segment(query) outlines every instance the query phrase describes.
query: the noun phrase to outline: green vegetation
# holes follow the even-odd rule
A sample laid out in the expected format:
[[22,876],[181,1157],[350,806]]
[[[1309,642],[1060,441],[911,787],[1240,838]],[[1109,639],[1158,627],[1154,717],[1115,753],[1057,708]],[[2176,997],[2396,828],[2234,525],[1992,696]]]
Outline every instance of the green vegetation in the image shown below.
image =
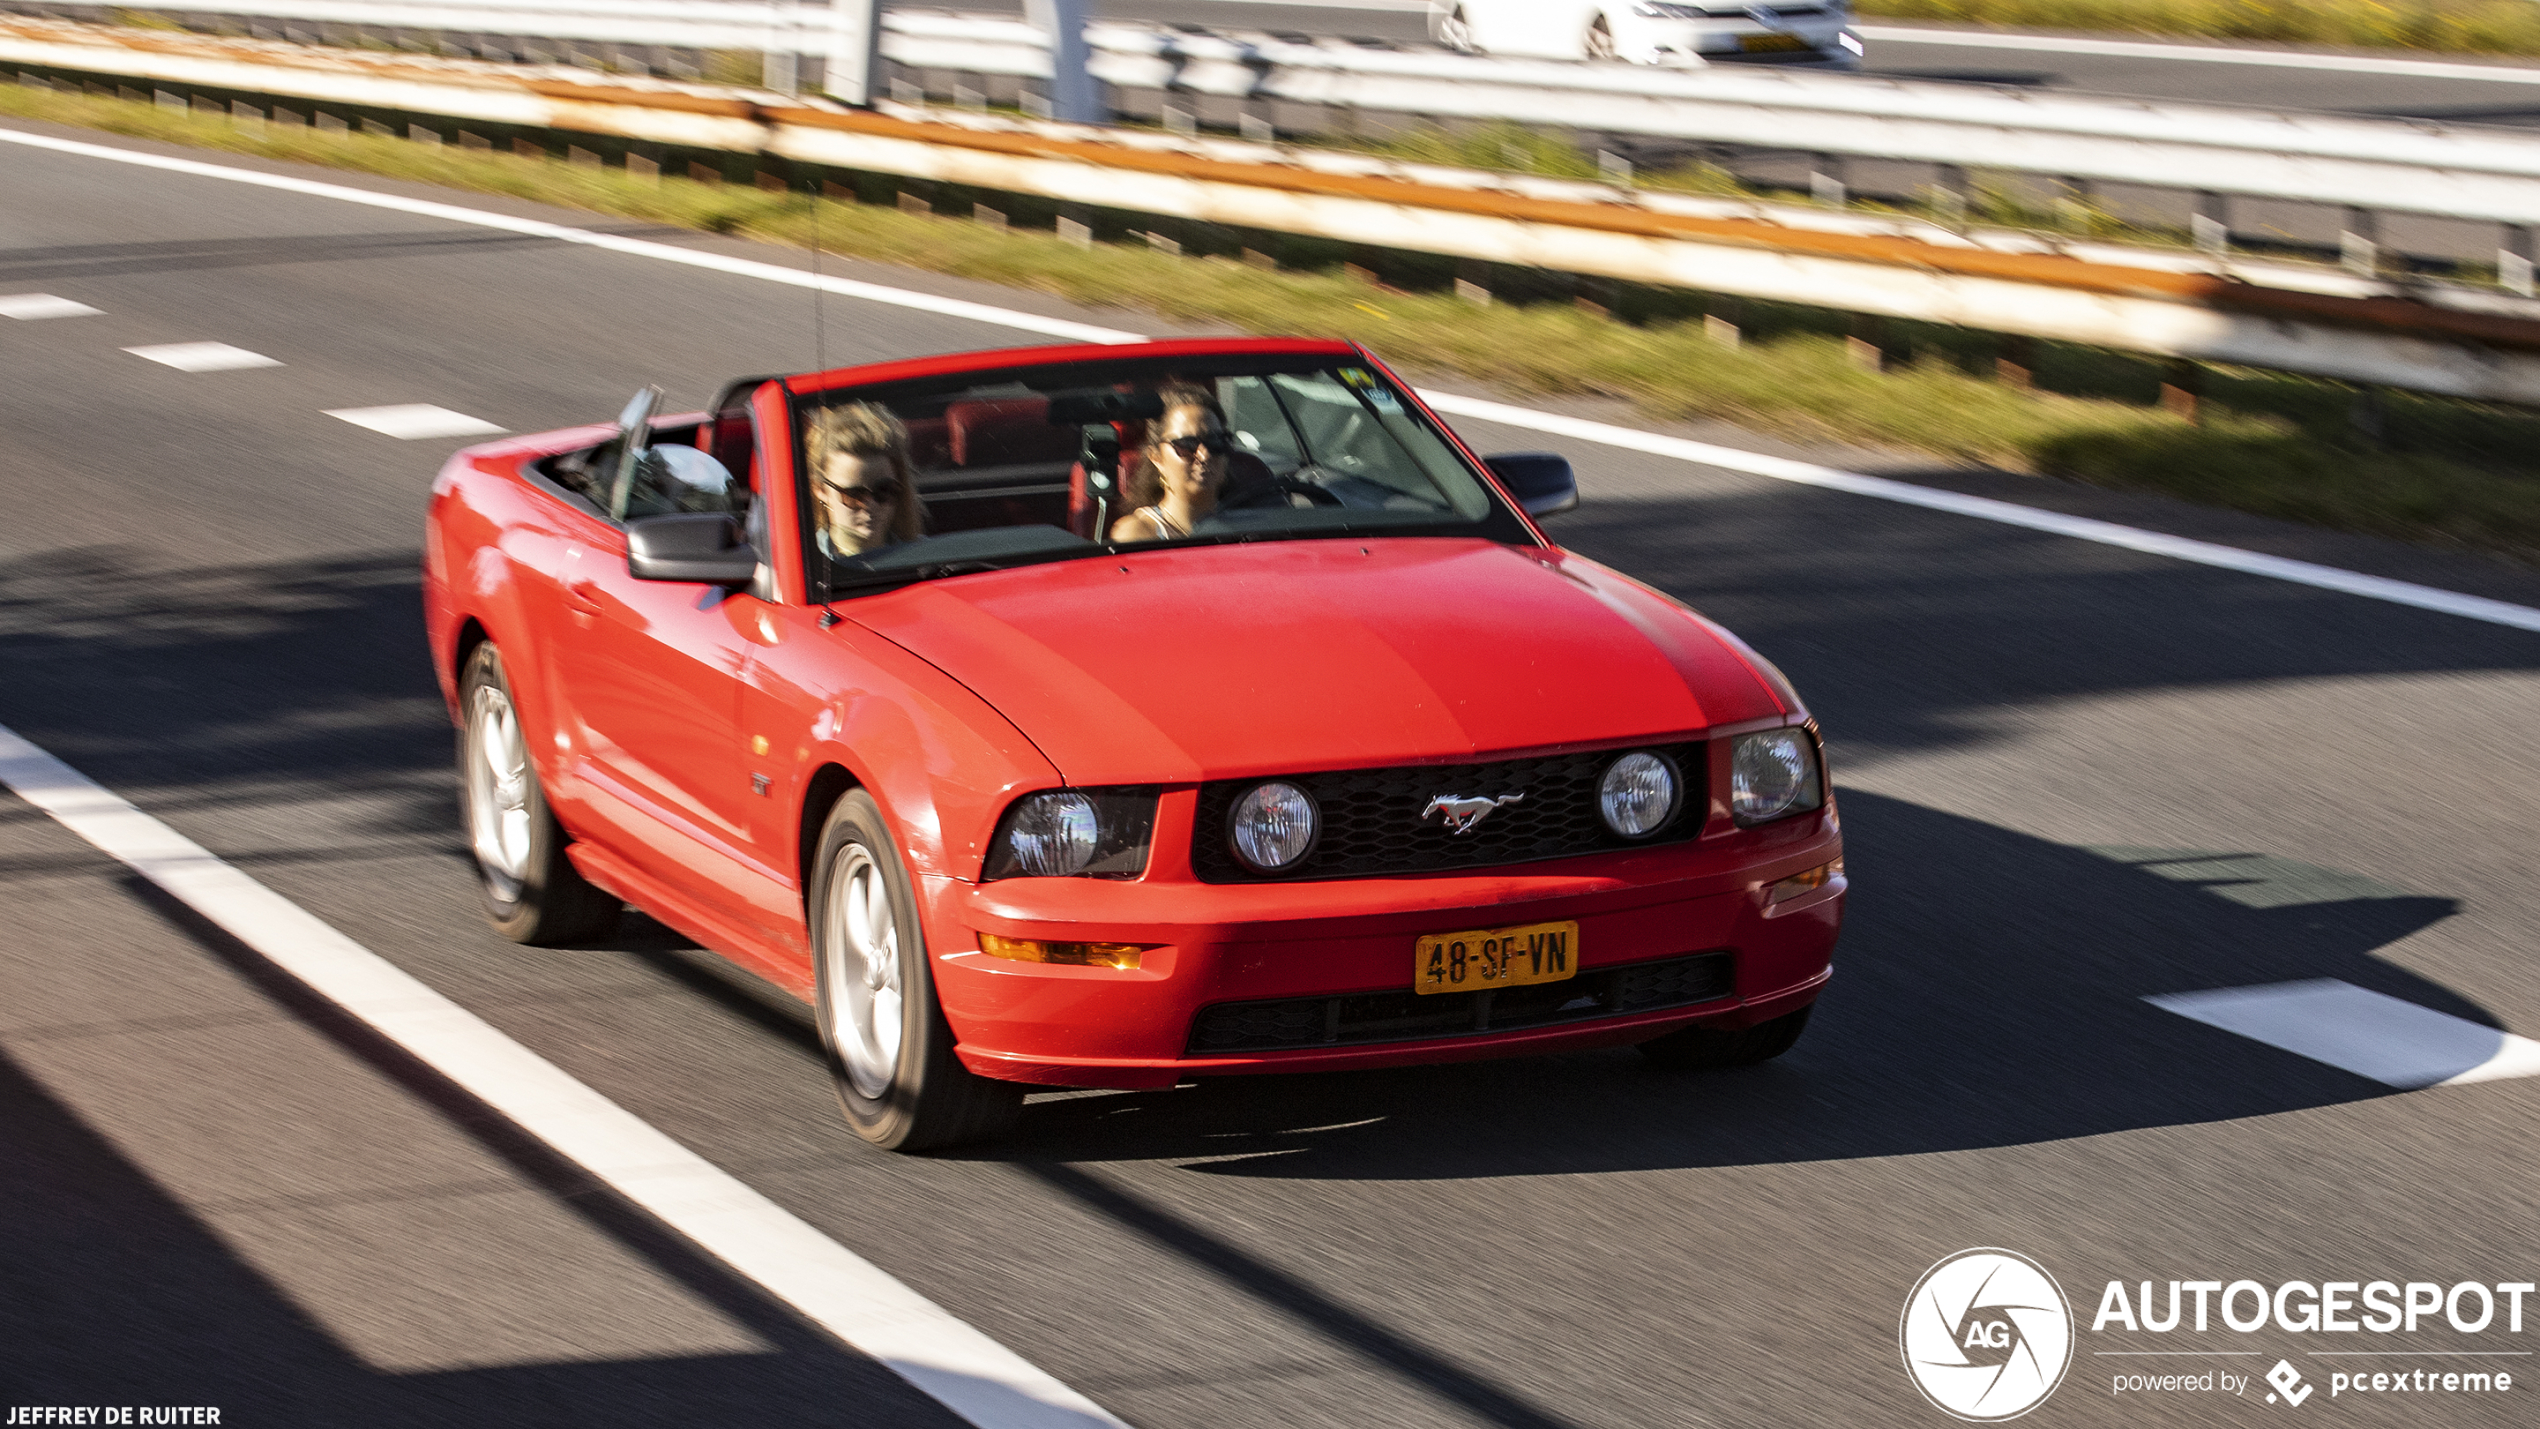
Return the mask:
[[2212,40],[2513,55],[2540,55],[2540,7],[2531,0],[1856,0],[1859,13],[1875,17],[2041,29],[2130,33]]
[[[1989,335],[1920,324],[1890,324],[1883,340],[1909,357],[1878,374],[1851,361],[1843,315],[1764,304],[1728,306],[1688,293],[1501,270],[1488,274],[1500,300],[1480,307],[1454,296],[1454,262],[1190,224],[1171,228],[1181,257],[1149,246],[1129,230],[1159,226],[1150,217],[1090,212],[1099,243],[1069,244],[1048,231],[1054,205],[1019,197],[931,190],[864,175],[863,202],[824,201],[818,227],[827,251],[1103,303],[1124,303],[1180,321],[1259,332],[1303,332],[1360,338],[1416,374],[1463,376],[1517,391],[1623,397],[1657,418],[1726,421],[1792,438],[1852,440],[2179,497],[2332,527],[2484,548],[2540,561],[2540,414],[2400,393],[2386,394],[2380,442],[2361,439],[2348,418],[2355,391],[2335,383],[2257,371],[2208,371],[2201,422],[2191,423],[2155,404],[2163,365],[2126,354],[2039,342],[2032,390],[1993,379],[2000,343]],[[100,96],[0,87],[0,113],[556,204],[602,214],[805,246],[813,224],[806,193],[633,175],[620,168],[201,115]],[[981,200],[1009,214],[1013,228],[898,211],[890,199],[904,185],[965,216]],[[1731,347],[1706,336],[1705,314],[1732,316],[1745,340]]]

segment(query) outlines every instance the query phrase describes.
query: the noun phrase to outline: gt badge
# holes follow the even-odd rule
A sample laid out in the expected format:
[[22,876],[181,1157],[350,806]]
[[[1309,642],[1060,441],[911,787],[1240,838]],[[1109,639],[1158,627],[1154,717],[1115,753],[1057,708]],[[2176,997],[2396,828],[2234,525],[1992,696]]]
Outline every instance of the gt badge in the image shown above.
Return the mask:
[[1445,826],[1450,833],[1459,835],[1470,832],[1484,818],[1498,807],[1518,802],[1524,797],[1521,792],[1495,797],[1457,797],[1442,795],[1433,797],[1420,816],[1422,822],[1434,815],[1443,815]]

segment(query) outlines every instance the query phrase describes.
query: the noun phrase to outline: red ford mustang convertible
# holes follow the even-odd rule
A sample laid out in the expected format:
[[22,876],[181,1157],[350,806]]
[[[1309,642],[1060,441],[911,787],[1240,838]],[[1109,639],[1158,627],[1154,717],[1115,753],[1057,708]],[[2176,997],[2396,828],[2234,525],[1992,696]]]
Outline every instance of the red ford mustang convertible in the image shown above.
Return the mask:
[[1689,608],[1547,541],[1534,520],[1577,501],[1568,463],[1549,454],[1477,457],[1364,349],[1332,341],[1206,340],[978,353],[735,383],[706,414],[657,418],[645,393],[617,423],[483,445],[453,457],[433,488],[424,578],[431,648],[459,730],[465,818],[494,926],[524,943],[592,938],[629,903],[813,1001],[846,1117],[875,1144],[914,1149],[996,1134],[1030,1088],[1155,1088],[1203,1075],[1358,1068],[1634,1045],[1670,1066],[1746,1064],[1788,1049],[1827,977],[1847,883],[1815,725],[1775,668]]

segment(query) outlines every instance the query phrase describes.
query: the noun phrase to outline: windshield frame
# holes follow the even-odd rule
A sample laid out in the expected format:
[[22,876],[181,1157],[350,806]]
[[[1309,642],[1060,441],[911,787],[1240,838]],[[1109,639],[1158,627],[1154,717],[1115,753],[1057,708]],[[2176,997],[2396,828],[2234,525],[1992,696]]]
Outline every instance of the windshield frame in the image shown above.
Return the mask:
[[[1451,537],[1533,547],[1549,544],[1505,494],[1482,460],[1390,369],[1359,344],[1265,341],[1223,346],[1175,342],[1122,348],[1077,347],[974,354],[964,361],[899,363],[788,380],[785,384],[805,590],[814,603],[824,604],[952,576],[1103,556],[1296,540]],[[1479,490],[1487,508],[1476,520],[1331,522],[1281,528],[1210,531],[1164,540],[1121,542],[1102,531],[1089,540],[1055,527],[1053,544],[983,555],[947,549],[943,559],[858,571],[821,552],[809,483],[815,478],[805,444],[813,412],[849,400],[874,400],[889,405],[1012,381],[1036,393],[1178,378],[1267,377],[1279,372],[1326,373],[1342,367],[1364,367],[1394,396],[1405,419],[1434,438]]]

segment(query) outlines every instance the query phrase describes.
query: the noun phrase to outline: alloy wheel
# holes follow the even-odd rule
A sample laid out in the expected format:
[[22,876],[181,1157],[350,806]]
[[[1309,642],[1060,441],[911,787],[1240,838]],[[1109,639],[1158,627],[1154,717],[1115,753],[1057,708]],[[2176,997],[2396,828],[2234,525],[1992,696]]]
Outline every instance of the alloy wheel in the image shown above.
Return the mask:
[[833,1043],[857,1093],[880,1100],[896,1077],[903,1030],[903,996],[896,915],[883,871],[863,845],[852,842],[837,850],[826,885],[823,946],[834,1009]]
[[530,858],[533,826],[528,758],[520,723],[512,703],[502,688],[480,685],[469,710],[468,813],[472,849],[485,876],[505,899],[517,896]]
[[1472,53],[1476,49],[1471,23],[1463,8],[1459,5],[1437,23],[1435,38],[1444,48],[1461,53]]

